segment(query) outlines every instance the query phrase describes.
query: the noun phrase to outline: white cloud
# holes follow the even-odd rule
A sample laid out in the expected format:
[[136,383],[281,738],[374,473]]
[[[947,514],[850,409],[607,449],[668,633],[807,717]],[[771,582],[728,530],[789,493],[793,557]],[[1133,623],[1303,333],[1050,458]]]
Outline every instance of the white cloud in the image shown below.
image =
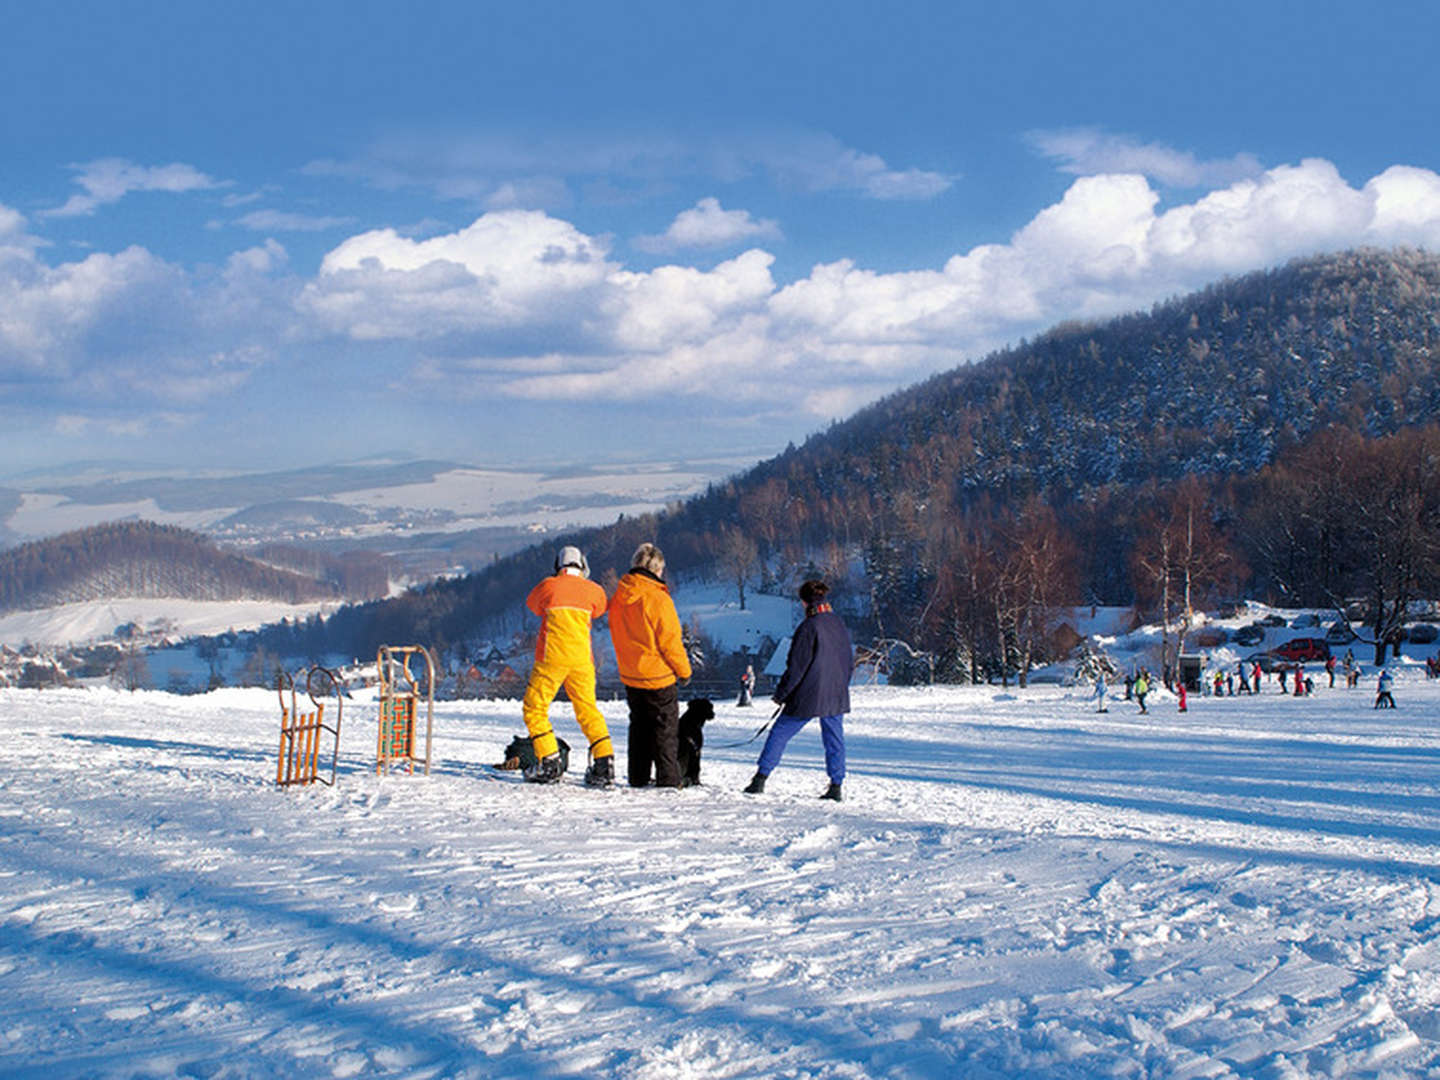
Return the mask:
[[594,315],[598,298],[591,296],[616,269],[603,242],[583,234],[572,225],[536,211],[504,211],[484,215],[460,232],[417,241],[387,229],[365,233],[347,240],[324,258],[318,277],[305,289],[301,305],[332,329],[359,339],[425,338],[482,332],[534,332],[547,328],[580,332]]
[[61,414],[54,419],[53,428],[55,433],[66,438],[84,437],[98,431],[108,436],[128,440],[149,438],[191,425],[197,421],[195,415],[175,412],[158,412],[141,415],[100,417],[80,414]]
[[535,208],[554,209],[569,206],[573,201],[569,188],[565,181],[559,177],[533,176],[514,178],[500,182],[486,192],[480,200],[488,209],[497,210]]
[[764,251],[751,250],[708,271],[676,266],[662,266],[648,273],[617,273],[607,281],[609,293],[601,310],[610,317],[606,335],[618,351],[654,351],[707,339],[745,313],[760,312],[776,287],[769,270],[774,258]]
[[177,163],[160,166],[141,166],[124,159],[108,158],[70,167],[78,174],[76,180],[85,193],[73,195],[62,207],[42,212],[43,217],[72,217],[92,214],[99,206],[116,202],[131,192],[144,191],[178,193],[217,188],[226,186],[189,165]]
[[1026,135],[1026,141],[1042,155],[1058,162],[1061,171],[1075,175],[1136,173],[1170,186],[1181,187],[1217,186],[1256,177],[1264,170],[1254,155],[1242,153],[1228,159],[1204,161],[1189,153],[1157,143],[1142,143],[1128,136],[1111,134],[1090,127],[1048,131],[1032,131]]
[[22,214],[11,208],[0,204],[0,242],[11,243],[16,243],[25,235],[27,225],[26,220]]
[[882,274],[845,261],[815,267],[807,277],[778,289],[758,307],[751,296],[742,319],[720,323],[715,334],[665,346],[663,335],[652,340],[650,352],[619,350],[611,370],[533,374],[507,384],[509,392],[547,396],[581,392],[636,396],[638,387],[664,386],[669,392],[721,394],[740,404],[763,399],[828,415],[865,397],[960,362],[1069,318],[1099,318],[1141,308],[1228,275],[1275,265],[1295,256],[1356,246],[1403,243],[1440,246],[1440,176],[1421,169],[1394,167],[1358,189],[1349,186],[1328,161],[1310,160],[1237,182],[1188,204],[1161,210],[1158,193],[1138,174],[1078,178],[1059,203],[1041,211],[1007,243],[985,245],[954,256],[941,269]]
[[[66,416],[85,415],[82,401],[164,400],[198,410],[293,356],[318,383],[355,384],[357,373],[383,370],[427,393],[426,413],[451,424],[477,407],[516,408],[518,402],[646,401],[667,414],[699,403],[739,418],[845,415],[860,402],[1070,318],[1104,318],[1296,256],[1363,245],[1426,244],[1440,251],[1440,175],[1397,165],[1356,188],[1327,161],[1312,159],[1235,181],[1189,202],[1166,206],[1150,181],[1135,173],[1085,175],[1008,239],[957,253],[937,267],[887,274],[844,259],[819,265],[798,281],[776,282],[772,255],[756,247],[709,267],[668,265],[641,272],[625,267],[606,238],[588,235],[571,222],[534,210],[491,211],[464,228],[418,239],[389,228],[357,234],[334,247],[308,282],[292,278],[285,249],[273,240],[236,253],[218,270],[190,273],[137,247],[50,266],[20,215],[0,205],[0,379],[49,385]],[[698,219],[727,222],[718,202],[697,204]]]
[[379,141],[358,159],[313,161],[302,171],[311,176],[343,176],[386,189],[417,188],[491,209],[560,209],[571,203],[571,181],[653,187],[696,176],[729,184],[760,175],[779,185],[806,192],[847,192],[879,200],[925,200],[951,188],[955,177],[931,170],[893,167],[880,156],[847,146],[829,134],[802,131],[728,136],[614,137],[591,133],[543,138],[527,135],[433,136],[410,134]]
[[46,400],[61,406],[65,415],[75,415],[72,405],[85,402],[113,411],[145,401],[201,401],[242,384],[273,357],[277,346],[295,333],[296,320],[292,310],[294,284],[280,275],[286,263],[284,249],[274,242],[232,255],[219,273],[196,276],[134,245],[117,253],[93,253],[81,260],[50,266],[40,259],[34,247],[7,246],[0,240],[0,380],[29,384],[27,406]]
[[258,210],[246,214],[235,220],[237,224],[252,231],[269,232],[314,232],[331,230],[355,224],[355,219],[350,217],[311,215],[273,210]]
[[879,156],[849,148],[830,136],[812,135],[757,145],[751,149],[755,162],[784,181],[809,191],[850,190],[878,200],[926,200],[939,195],[953,185],[954,178],[934,171],[916,169],[894,170]]
[[781,239],[778,223],[768,219],[757,220],[746,210],[724,210],[716,197],[700,199],[694,207],[680,212],[663,235],[638,237],[631,243],[639,250],[654,253],[664,253],[696,248],[701,249],[728,247],[750,242]]

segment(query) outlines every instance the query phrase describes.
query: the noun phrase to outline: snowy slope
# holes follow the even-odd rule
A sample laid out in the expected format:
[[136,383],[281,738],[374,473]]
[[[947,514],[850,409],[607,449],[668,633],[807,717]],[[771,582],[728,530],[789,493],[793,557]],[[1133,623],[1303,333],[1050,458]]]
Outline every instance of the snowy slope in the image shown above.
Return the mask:
[[[233,690],[204,695],[0,691],[0,1075],[805,1077],[1426,1076],[1440,1069],[1440,685],[1403,674],[1395,713],[1370,710],[1371,689],[1194,701],[1187,715],[1162,702],[1145,718],[1123,701],[1098,715],[1081,691],[858,688],[848,729],[852,771],[843,805],[823,804],[818,734],[802,732],[763,798],[740,795],[758,744],[734,748],[765,716],[724,704],[709,731],[704,788],[678,792],[529,787],[484,769],[522,724],[513,701],[439,705],[433,776],[373,776],[374,704],[357,697],[347,709],[339,786],[281,794],[272,787],[278,712],[273,694]],[[556,707],[560,733],[579,745],[572,718]],[[624,706],[604,704],[620,733]]]
[[118,598],[61,605],[44,609],[9,613],[0,617],[0,644],[16,646],[26,643],[57,646],[111,638],[119,626],[132,623],[143,629],[164,625],[175,636],[211,635],[252,629],[284,619],[303,620],[316,613],[328,613],[340,605],[333,601],[293,605],[277,601],[206,601],[169,598]]

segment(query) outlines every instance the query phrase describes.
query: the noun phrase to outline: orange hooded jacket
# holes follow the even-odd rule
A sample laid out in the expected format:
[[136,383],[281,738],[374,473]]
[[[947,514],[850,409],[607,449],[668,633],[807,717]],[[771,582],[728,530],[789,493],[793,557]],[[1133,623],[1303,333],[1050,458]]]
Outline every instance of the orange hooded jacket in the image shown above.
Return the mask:
[[562,572],[542,580],[527,597],[527,607],[543,620],[536,643],[535,660],[539,663],[548,663],[560,668],[593,667],[593,654],[590,635],[592,619],[604,615],[606,607],[605,591],[598,585],[576,574]]
[[633,570],[621,579],[608,608],[610,628],[622,681],[627,686],[644,689],[657,689],[672,685],[679,679],[688,679],[693,672],[683,645],[680,621],[667,587],[655,577],[641,570]]

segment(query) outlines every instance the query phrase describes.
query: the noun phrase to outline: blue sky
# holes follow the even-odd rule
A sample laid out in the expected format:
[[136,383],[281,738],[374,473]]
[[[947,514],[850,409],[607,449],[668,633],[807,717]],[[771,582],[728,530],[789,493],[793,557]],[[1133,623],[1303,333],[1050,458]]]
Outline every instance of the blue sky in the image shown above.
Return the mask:
[[1440,6],[1391,2],[1369,13],[1353,3],[909,3],[625,4],[335,3],[61,3],[9,5],[0,39],[0,390],[6,401],[5,475],[77,460],[264,468],[391,455],[524,464],[771,454],[881,395],[1065,319],[1103,317],[1294,256],[1364,244],[1440,246],[1440,94],[1432,69]]

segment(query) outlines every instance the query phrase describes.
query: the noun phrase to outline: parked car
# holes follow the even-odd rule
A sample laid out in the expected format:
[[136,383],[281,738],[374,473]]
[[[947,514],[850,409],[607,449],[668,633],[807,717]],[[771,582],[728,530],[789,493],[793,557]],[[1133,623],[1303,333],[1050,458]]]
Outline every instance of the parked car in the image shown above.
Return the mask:
[[1296,662],[1323,661],[1330,656],[1329,644],[1322,638],[1301,637],[1292,639],[1271,650],[1273,656],[1281,660]]
[[1319,627],[1320,623],[1319,617],[1313,613],[1305,613],[1296,617],[1290,624],[1294,629]]
[[1240,645],[1249,647],[1260,644],[1264,640],[1265,628],[1257,623],[1252,623],[1238,629],[1235,633],[1235,642]]
[[1248,655],[1244,658],[1243,662],[1248,669],[1258,663],[1262,671],[1268,673],[1275,671],[1277,667],[1277,660],[1270,652],[1259,651]]
[[1266,627],[1285,627],[1286,623],[1283,617],[1277,614],[1272,613],[1259,620],[1259,625]]
[[1332,645],[1341,644],[1347,644],[1355,640],[1357,636],[1348,623],[1342,620],[1337,620],[1328,627],[1325,636],[1325,640]]
[[1422,623],[1409,627],[1407,633],[1409,642],[1416,644],[1431,644],[1440,639],[1440,632],[1434,624]]
[[1229,633],[1225,628],[1216,626],[1205,626],[1193,632],[1190,639],[1191,643],[1198,648],[1212,648],[1224,645],[1229,639]]

